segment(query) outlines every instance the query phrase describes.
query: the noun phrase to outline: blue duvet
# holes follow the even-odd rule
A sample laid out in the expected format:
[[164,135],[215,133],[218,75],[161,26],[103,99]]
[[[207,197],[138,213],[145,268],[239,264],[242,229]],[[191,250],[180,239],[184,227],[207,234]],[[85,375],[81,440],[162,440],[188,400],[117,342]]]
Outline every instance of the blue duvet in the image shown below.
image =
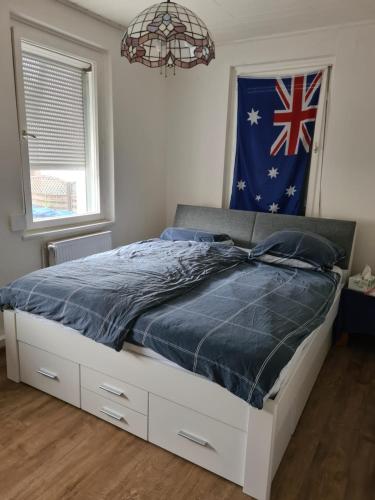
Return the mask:
[[148,347],[187,369],[205,376],[218,383],[257,408],[262,408],[264,398],[302,341],[323,322],[334,298],[338,278],[336,274],[270,265],[248,260],[247,253],[235,248],[219,244],[149,240],[60,265],[37,271],[17,280],[0,290],[0,305],[22,310],[60,322],[105,345],[120,350],[125,339]]

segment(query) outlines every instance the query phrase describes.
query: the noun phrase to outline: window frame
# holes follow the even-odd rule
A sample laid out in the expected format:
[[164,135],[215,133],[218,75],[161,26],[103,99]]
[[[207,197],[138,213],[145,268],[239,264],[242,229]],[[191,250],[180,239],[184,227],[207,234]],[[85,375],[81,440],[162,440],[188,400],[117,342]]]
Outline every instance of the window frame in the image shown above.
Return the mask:
[[285,77],[300,73],[310,73],[321,70],[323,74],[318,111],[315,127],[307,184],[306,196],[305,200],[306,204],[305,216],[314,216],[319,217],[321,213],[321,190],[324,150],[326,134],[326,124],[328,119],[330,95],[332,84],[335,58],[331,57],[313,58],[315,59],[291,60],[278,62],[232,66],[230,72],[229,100],[225,154],[224,181],[223,186],[223,207],[229,207],[232,187],[236,150],[237,127],[237,107],[238,103],[237,82],[237,77],[255,77],[260,78]]
[[[110,168],[104,172],[105,164],[105,158],[108,154],[108,144],[99,143],[100,132],[108,121],[108,116],[100,116],[101,111],[105,111],[106,102],[105,95],[107,85],[105,81],[105,56],[104,52],[72,38],[63,36],[50,30],[45,30],[36,26],[31,26],[18,20],[12,20],[12,35],[13,57],[20,147],[22,170],[22,182],[26,233],[35,231],[60,229],[107,221],[112,222],[114,218],[113,181],[113,164],[111,180],[107,178]],[[91,66],[92,70],[90,74],[90,115],[91,126],[85,132],[90,133],[93,146],[88,154],[91,164],[86,166],[87,172],[93,167],[96,171],[94,177],[89,181],[97,184],[96,188],[98,195],[98,210],[93,213],[63,217],[47,218],[43,220],[34,221],[32,210],[31,171],[29,162],[28,141],[23,135],[23,130],[27,130],[22,65],[22,42],[56,53],[56,60],[67,58],[77,59],[77,64],[86,64]],[[108,201],[108,197],[104,194],[109,192],[112,194],[112,200]]]

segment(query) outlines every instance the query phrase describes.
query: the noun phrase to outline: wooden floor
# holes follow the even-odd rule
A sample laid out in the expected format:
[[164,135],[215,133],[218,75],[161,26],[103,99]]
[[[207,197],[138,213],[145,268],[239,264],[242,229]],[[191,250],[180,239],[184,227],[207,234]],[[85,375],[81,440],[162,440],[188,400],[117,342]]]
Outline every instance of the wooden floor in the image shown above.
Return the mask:
[[[242,493],[241,488],[169,453],[130,435],[86,413],[25,385],[13,383],[5,379],[5,358],[3,350],[0,355],[0,500],[59,500],[63,499],[106,500],[230,500],[250,499]],[[361,340],[344,347],[337,347],[332,350],[324,366],[274,481],[272,500],[375,500],[375,345]]]

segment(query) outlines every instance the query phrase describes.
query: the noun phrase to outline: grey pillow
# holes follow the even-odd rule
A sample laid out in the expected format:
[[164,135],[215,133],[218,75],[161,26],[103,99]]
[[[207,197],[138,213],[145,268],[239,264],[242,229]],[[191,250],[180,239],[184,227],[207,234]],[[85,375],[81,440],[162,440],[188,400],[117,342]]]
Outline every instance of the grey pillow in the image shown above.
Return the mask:
[[345,251],[339,246],[324,237],[312,232],[296,230],[285,230],[277,231],[254,247],[250,252],[250,258],[255,258],[267,254],[279,257],[285,257],[291,259],[297,259],[312,265],[316,268],[325,269],[332,269],[333,266],[345,258]]
[[233,242],[229,236],[225,234],[212,232],[191,228],[187,228],[169,227],[164,230],[161,235],[160,238],[164,240],[177,241],[192,241],[201,242],[224,243],[233,245]]

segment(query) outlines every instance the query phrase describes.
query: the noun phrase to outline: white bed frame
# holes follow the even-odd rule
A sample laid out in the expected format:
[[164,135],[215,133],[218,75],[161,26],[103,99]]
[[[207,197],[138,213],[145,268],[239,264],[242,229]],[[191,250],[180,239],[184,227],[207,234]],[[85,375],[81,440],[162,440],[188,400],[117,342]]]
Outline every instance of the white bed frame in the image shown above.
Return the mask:
[[[272,480],[275,474],[302,412],[331,344],[331,328],[338,309],[338,295],[325,322],[316,332],[311,342],[304,350],[288,381],[273,400],[268,400],[262,410],[255,409],[209,380],[151,358],[127,351],[117,352],[82,336],[70,329],[52,321],[41,319],[28,313],[7,310],[4,314],[6,339],[7,377],[15,382],[21,382],[22,365],[20,364],[19,343],[26,344],[86,367],[96,370],[116,379],[121,380],[140,388],[150,395],[155,395],[223,423],[230,428],[238,429],[243,433],[245,457],[243,462],[234,463],[232,467],[240,467],[244,469],[235,472],[235,481],[242,485],[245,493],[259,500],[269,500]],[[198,464],[205,467],[205,463],[198,459]],[[184,452],[172,450],[176,453],[185,456]],[[194,457],[189,456],[190,461],[195,461]]]
[[[218,385],[200,376],[150,357],[128,351],[117,352],[91,340],[58,323],[23,312],[6,310],[4,314],[8,378],[16,382],[22,381],[45,391],[214,472],[242,486],[244,492],[258,500],[269,500],[272,480],[278,468],[331,344],[331,329],[337,312],[340,294],[338,293],[325,321],[315,332],[290,369],[287,380],[273,400],[267,400],[262,410],[257,410]],[[346,249],[347,257],[344,265],[350,269],[355,229],[354,222],[267,214],[201,207],[192,207],[179,205],[176,212],[175,225],[224,232],[232,237],[237,245],[250,246],[278,229],[290,227],[310,230],[331,238]]]

